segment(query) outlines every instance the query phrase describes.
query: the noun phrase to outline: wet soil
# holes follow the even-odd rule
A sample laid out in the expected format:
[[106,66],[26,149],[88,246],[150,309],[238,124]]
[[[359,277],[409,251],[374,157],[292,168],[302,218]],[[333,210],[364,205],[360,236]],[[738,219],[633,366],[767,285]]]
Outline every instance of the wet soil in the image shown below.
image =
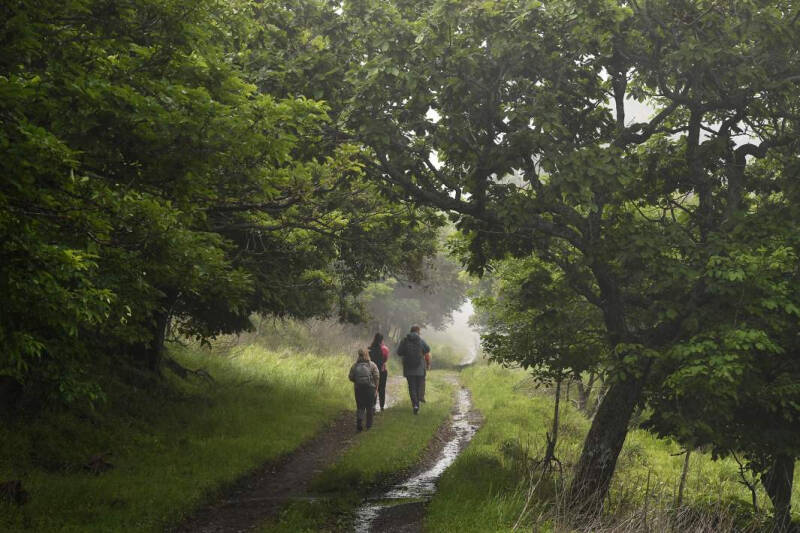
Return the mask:
[[[358,438],[354,426],[354,413],[348,410],[342,413],[314,438],[283,458],[265,464],[241,479],[225,491],[219,499],[200,509],[172,531],[183,533],[241,532],[254,530],[278,514],[289,501],[309,498],[309,489],[312,479],[349,447]],[[457,455],[467,443],[459,433],[464,431],[464,427],[458,428],[451,420],[440,427],[430,441],[421,461],[414,470],[387,482],[382,491],[367,499],[366,506],[373,505],[373,514],[366,523],[356,524],[357,531],[421,532],[427,501],[435,491],[435,482],[444,469],[440,464],[443,454]],[[387,408],[392,406],[393,401],[405,393],[405,380],[400,376],[391,376],[388,385]],[[457,404],[454,417],[464,420],[473,432],[481,423],[480,414],[473,410],[459,415]],[[469,393],[464,389],[458,389],[458,399]],[[429,474],[439,468],[435,476]],[[422,482],[414,484],[415,479]]]
[[[355,532],[360,533],[373,532],[421,532],[427,503],[436,491],[436,484],[443,473],[463,450],[482,423],[482,415],[472,407],[469,391],[461,387],[456,393],[456,403],[451,421],[441,426],[428,446],[423,460],[414,471],[402,481],[396,483],[387,490],[369,497],[356,513]],[[457,383],[456,377],[451,378]]]
[[312,478],[336,457],[338,453],[349,445],[354,437],[353,414],[346,412],[341,414],[321,433],[286,457],[276,462],[266,464],[239,481],[218,500],[198,511],[174,531],[183,533],[194,532],[208,533],[248,531],[257,527],[270,517],[275,515],[283,504],[290,498],[305,494]]
[[425,502],[411,502],[387,507],[382,509],[378,516],[371,523],[370,530],[378,532],[409,533],[421,533],[425,514]]
[[[356,440],[354,412],[349,410],[340,414],[322,431],[290,454],[276,461],[266,463],[241,479],[223,493],[219,499],[197,511],[172,531],[183,533],[239,532],[253,530],[278,513],[289,500],[302,498],[307,495],[311,480]],[[402,386],[405,380],[400,376],[391,376],[387,388],[387,408],[392,406],[393,402],[404,390]]]

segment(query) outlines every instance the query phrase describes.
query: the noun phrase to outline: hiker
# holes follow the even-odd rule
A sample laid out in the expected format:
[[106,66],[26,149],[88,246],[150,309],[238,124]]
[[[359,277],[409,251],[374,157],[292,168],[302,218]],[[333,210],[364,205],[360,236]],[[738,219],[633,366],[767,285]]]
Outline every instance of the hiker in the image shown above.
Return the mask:
[[385,394],[388,375],[387,364],[389,353],[389,349],[383,342],[383,337],[381,333],[376,333],[371,345],[369,347],[369,355],[372,362],[376,364],[380,372],[378,391],[380,411],[384,411],[385,403]]
[[356,402],[356,425],[358,431],[362,431],[363,427],[362,422],[366,417],[366,428],[370,429],[373,422],[375,399],[377,395],[377,389],[379,381],[379,372],[378,368],[370,359],[367,351],[362,348],[358,350],[358,359],[351,367],[349,373],[349,380],[354,383],[354,390]]
[[426,342],[419,336],[420,326],[415,325],[411,327],[409,334],[401,340],[396,353],[402,358],[403,364],[403,373],[408,382],[408,388],[414,414],[418,414],[420,401],[424,394],[426,372],[430,367],[430,349]]

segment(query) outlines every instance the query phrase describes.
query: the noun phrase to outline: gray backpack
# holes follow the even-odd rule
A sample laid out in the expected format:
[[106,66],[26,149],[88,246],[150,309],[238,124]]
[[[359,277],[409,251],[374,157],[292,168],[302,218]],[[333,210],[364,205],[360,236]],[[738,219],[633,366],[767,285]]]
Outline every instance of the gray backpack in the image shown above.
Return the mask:
[[360,362],[355,365],[354,374],[354,384],[357,386],[372,386],[371,368],[369,362]]

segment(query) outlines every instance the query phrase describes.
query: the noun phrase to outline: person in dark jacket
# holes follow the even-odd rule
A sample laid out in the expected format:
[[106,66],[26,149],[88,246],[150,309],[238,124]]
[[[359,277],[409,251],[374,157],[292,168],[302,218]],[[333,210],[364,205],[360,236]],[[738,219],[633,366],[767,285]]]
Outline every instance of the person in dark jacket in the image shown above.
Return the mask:
[[372,342],[369,348],[370,359],[376,364],[380,372],[380,376],[378,388],[378,395],[380,410],[384,412],[386,393],[386,385],[388,377],[387,363],[389,355],[389,349],[383,342],[383,337],[381,333],[376,333]]
[[410,332],[401,341],[397,349],[397,354],[402,358],[403,364],[403,373],[408,382],[408,388],[414,414],[418,414],[421,397],[426,377],[426,371],[430,366],[430,347],[419,335],[420,327],[416,325],[411,327]]
[[367,350],[363,349],[358,349],[358,359],[351,367],[349,373],[349,380],[354,383],[354,391],[356,402],[356,414],[357,430],[361,431],[363,427],[362,423],[366,417],[366,428],[368,429],[372,426],[374,413],[374,408],[379,380],[379,371],[377,367],[370,359]]

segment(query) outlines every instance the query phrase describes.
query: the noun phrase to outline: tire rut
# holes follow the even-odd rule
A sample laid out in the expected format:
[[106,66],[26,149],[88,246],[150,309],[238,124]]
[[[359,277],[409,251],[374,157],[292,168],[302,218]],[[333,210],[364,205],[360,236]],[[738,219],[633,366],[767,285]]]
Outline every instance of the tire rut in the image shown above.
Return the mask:
[[[279,460],[266,463],[242,478],[223,493],[222,497],[198,510],[178,526],[169,530],[179,533],[212,533],[249,531],[259,527],[269,519],[275,517],[283,506],[290,500],[306,497],[314,477],[330,464],[355,441],[354,415],[352,409],[341,413],[324,429],[313,438]],[[402,390],[400,377],[392,376],[387,386],[391,391],[391,395],[387,395],[387,409],[394,404]]]
[[[436,492],[435,484],[443,473],[466,447],[483,421],[482,415],[472,407],[470,393],[455,376],[451,376],[452,381],[459,387],[456,392],[457,401],[450,420],[439,429],[426,450],[425,458],[405,481],[392,486],[386,491],[367,499],[357,512],[355,527],[356,533],[379,532],[388,531],[406,533],[417,533],[422,531],[426,505]],[[396,500],[402,503],[386,504],[390,500]],[[419,501],[402,501],[414,498]]]

